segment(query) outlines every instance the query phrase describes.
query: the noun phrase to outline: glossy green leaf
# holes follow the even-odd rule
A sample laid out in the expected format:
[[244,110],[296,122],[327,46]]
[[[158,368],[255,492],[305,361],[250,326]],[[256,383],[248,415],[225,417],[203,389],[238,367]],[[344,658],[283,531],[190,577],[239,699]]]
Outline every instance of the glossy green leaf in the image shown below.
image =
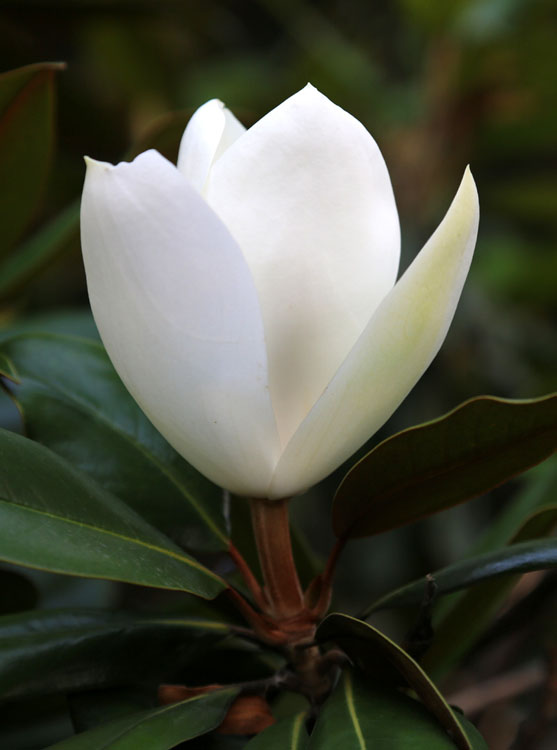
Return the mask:
[[553,456],[521,477],[521,483],[516,492],[501,508],[469,551],[466,556],[470,557],[497,549],[511,542],[526,541],[528,537],[524,535],[524,526],[528,523],[528,519],[537,514],[540,510],[552,505],[557,499],[557,456]]
[[[310,739],[310,750],[400,750],[455,750],[459,745],[452,739],[419,702],[393,689],[374,685],[346,671],[337,687],[322,709]],[[487,750],[487,745],[472,725],[460,716],[459,721],[465,728],[471,742],[465,746],[475,750]]]
[[65,67],[59,63],[38,63],[0,74],[0,196],[0,256],[15,244],[35,213],[46,179],[50,165],[53,140],[54,96],[54,74]]
[[22,245],[17,251],[6,258],[0,265],[0,298],[5,298],[20,290],[25,283],[42,270],[74,241],[79,237],[79,202],[74,202]]
[[[47,312],[37,313],[8,321],[3,321],[3,325],[0,329],[0,344],[22,334],[37,334],[41,335],[47,333],[89,339],[99,342],[100,338],[90,310],[83,308],[63,308],[54,312]],[[8,361],[7,357],[0,352],[0,362],[3,366]]]
[[52,334],[28,334],[5,340],[0,349],[19,379],[19,385],[10,388],[22,412],[27,434],[66,459],[93,478],[102,486],[122,499],[155,526],[170,533],[188,548],[213,550],[226,549],[228,545],[222,513],[222,491],[203,477],[180,457],[150,423],[122,384],[100,342]]
[[305,728],[305,721],[307,716],[304,712],[282,719],[259,734],[246,744],[246,750],[306,750],[309,746],[309,738]]
[[[528,472],[522,478],[516,493],[506,503],[465,555],[469,559],[488,552],[497,550],[506,545],[541,538],[549,534],[555,523],[552,502],[555,498],[555,491],[557,487],[557,455]],[[484,586],[488,586],[492,591],[492,604],[499,604],[493,600],[498,598],[497,591],[501,591],[504,596],[511,581],[516,580],[516,576],[496,577],[492,583],[483,583],[476,586],[471,591],[463,590],[440,597],[435,603],[434,614],[435,627],[456,606],[462,597],[484,600],[482,593]],[[485,602],[480,614],[474,604],[473,609],[477,614],[473,621],[481,629],[481,620],[490,621],[493,609],[486,613]],[[462,628],[462,637],[466,639],[471,630]]]
[[333,641],[348,655],[352,662],[371,678],[376,686],[396,688],[400,685],[408,686],[413,689],[424,704],[453,738],[457,747],[461,750],[469,750],[473,747],[466,732],[462,727],[456,716],[435,685],[417,662],[393,641],[371,625],[355,618],[339,613],[333,613],[325,618],[318,628],[316,638],[321,641]]
[[[557,567],[557,539],[544,539],[513,544],[498,550],[460,561],[431,574],[435,580],[438,594],[444,594],[468,587],[495,577]],[[363,613],[363,617],[384,608],[419,604],[423,599],[426,583],[426,579],[420,579],[391,592],[375,602]],[[556,510],[552,508],[548,511],[554,523],[557,516]]]
[[117,498],[101,488],[92,480],[46,448],[26,438],[0,429],[0,465],[4,468],[0,477],[0,560],[72,575],[117,580],[142,585],[187,591],[206,598],[214,598],[225,586],[225,582],[189,556]]
[[175,617],[141,616],[130,613],[86,609],[37,611],[0,617],[0,694],[5,698],[69,691],[105,686],[121,686],[178,680],[187,664],[230,633],[230,626],[216,621]]
[[182,742],[207,733],[214,729],[222,722],[228,706],[238,692],[236,689],[225,689],[202,695],[171,705],[136,713],[113,721],[50,746],[49,750],[169,750]]
[[[557,523],[557,505],[540,509],[525,520],[522,526],[513,537],[513,543],[504,549],[517,551],[516,561],[518,566],[508,574],[500,574],[490,578],[465,591],[462,596],[445,611],[435,612],[434,624],[435,638],[423,659],[424,663],[432,673],[441,676],[454,666],[478,640],[493,621],[519,577],[521,573],[557,567],[557,540],[533,541],[550,533]],[[533,544],[544,545],[547,541],[547,547],[534,548],[529,551],[523,545]],[[469,612],[477,613],[470,622]]]
[[441,418],[403,431],[382,442],[355,465],[344,478],[336,493],[333,509],[333,528],[338,537],[356,538],[381,533],[457,505],[483,493],[550,456],[557,448],[557,393],[538,399],[516,401],[484,396],[467,401]]

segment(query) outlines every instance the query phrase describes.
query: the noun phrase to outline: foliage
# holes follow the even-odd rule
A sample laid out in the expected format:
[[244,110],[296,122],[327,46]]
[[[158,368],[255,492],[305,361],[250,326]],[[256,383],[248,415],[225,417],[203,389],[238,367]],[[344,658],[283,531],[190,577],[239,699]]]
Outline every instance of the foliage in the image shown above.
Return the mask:
[[[553,109],[551,3],[491,0],[438,4],[407,0],[387,4],[211,1],[78,3],[6,2],[0,26],[0,218],[0,426],[0,585],[0,745],[15,750],[51,748],[253,748],[406,747],[409,733],[416,748],[485,748],[490,741],[490,706],[471,711],[487,740],[449,703],[465,670],[482,680],[528,668],[556,651],[551,608],[555,598],[555,457],[501,488],[501,484],[551,455],[557,446],[556,397],[539,395],[555,389],[555,186],[553,170],[557,110]],[[443,354],[379,436],[333,476],[292,504],[297,561],[309,600],[322,606],[337,560],[333,614],[321,620],[315,637],[338,683],[320,706],[292,688],[292,657],[251,630],[230,603],[239,596],[257,605],[242,573],[242,559],[260,576],[245,500],[227,497],[185,462],[157,433],[122,386],[99,341],[89,313],[79,253],[78,201],[84,152],[114,162],[153,147],[174,159],[181,133],[194,107],[217,95],[249,124],[308,80],[371,127],[389,163],[405,234],[405,259],[409,260],[445,204],[465,163],[470,161],[481,192],[482,226],[477,255],[461,312]],[[531,722],[520,730],[517,747],[552,746],[556,729],[527,698],[515,696],[512,710]],[[254,736],[245,715],[268,719],[267,710],[277,720]],[[102,595],[87,587],[87,576],[108,581]],[[331,530],[323,510],[334,496]],[[76,577],[74,589],[63,588],[67,575]],[[264,704],[241,703],[256,694]]]

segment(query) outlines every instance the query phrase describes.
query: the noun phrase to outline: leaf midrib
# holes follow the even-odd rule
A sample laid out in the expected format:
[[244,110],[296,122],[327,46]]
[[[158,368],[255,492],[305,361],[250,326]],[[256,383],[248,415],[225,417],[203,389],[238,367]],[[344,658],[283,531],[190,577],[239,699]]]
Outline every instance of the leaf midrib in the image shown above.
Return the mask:
[[140,539],[136,539],[117,532],[111,531],[101,526],[98,526],[78,520],[37,509],[27,505],[13,501],[4,497],[0,497],[0,503],[4,503],[11,507],[16,507],[28,512],[48,517],[54,519],[59,522],[71,524],[92,531],[109,535],[127,543],[134,544],[159,553],[163,555],[177,560],[191,567],[196,569],[208,577],[212,578],[225,586],[224,581],[214,573],[200,564],[195,559],[186,557],[178,553],[168,549],[162,548]]
[[[106,416],[91,403],[71,390],[65,390],[50,381],[42,379],[36,375],[27,373],[26,377],[31,381],[55,393],[63,404],[77,407],[79,411],[86,416],[91,416],[132,446],[166,478],[190,504],[205,523],[218,538],[227,545],[229,540],[212,520],[189,492],[183,487],[166,467],[154,454],[149,452],[139,441],[135,439],[118,424],[110,422]],[[97,342],[76,338],[96,348],[100,351],[104,351],[102,345]],[[56,340],[59,338],[54,333],[45,337]],[[33,338],[33,334],[21,334],[21,338],[26,337]],[[20,336],[11,339],[16,340]],[[17,373],[21,375],[20,369]],[[24,387],[21,383],[19,387]]]
[[110,750],[114,743],[124,738],[127,734],[136,729],[139,725],[145,721],[156,718],[171,710],[178,709],[183,706],[208,697],[206,693],[201,695],[192,697],[178,704],[172,704],[161,708],[152,712],[142,718],[137,718],[134,723],[124,729],[118,734],[108,740],[108,744],[103,742],[103,746],[99,746],[98,750]]
[[160,620],[147,620],[111,625],[76,625],[65,628],[61,626],[49,630],[23,633],[19,635],[3,635],[0,627],[0,655],[8,644],[22,642],[26,643],[36,640],[45,641],[59,639],[60,646],[64,646],[63,639],[89,635],[105,635],[109,636],[124,629],[129,630],[140,629],[144,626],[157,626],[164,630],[168,628],[174,628],[204,632],[212,630],[219,631],[226,635],[229,629],[224,623],[202,622],[198,623],[194,621],[184,620],[180,621]]
[[360,750],[367,750],[367,747],[355,709],[352,683],[350,675],[347,671],[345,677],[345,695],[348,712],[353,725],[355,734],[359,744]]

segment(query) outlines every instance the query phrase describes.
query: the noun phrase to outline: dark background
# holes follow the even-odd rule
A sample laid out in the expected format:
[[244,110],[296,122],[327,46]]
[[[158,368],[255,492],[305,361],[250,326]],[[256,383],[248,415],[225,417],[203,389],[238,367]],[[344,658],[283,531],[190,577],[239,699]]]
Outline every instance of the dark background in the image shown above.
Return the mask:
[[[435,417],[469,397],[482,393],[511,397],[533,397],[556,388],[557,232],[557,108],[555,104],[555,39],[557,6],[548,0],[485,0],[432,3],[427,0],[306,2],[291,0],[212,0],[117,2],[74,0],[50,1],[0,3],[0,70],[40,61],[66,61],[67,69],[57,75],[57,147],[49,183],[33,230],[79,196],[84,173],[83,154],[115,162],[160,139],[170,157],[175,153],[183,124],[194,109],[209,98],[220,97],[248,126],[309,81],[364,123],[381,147],[390,170],[401,219],[404,268],[440,221],[457,187],[466,164],[470,163],[480,192],[481,224],[475,259],[451,331],[435,363],[377,439],[416,422]],[[353,544],[358,561],[381,558],[385,587],[418,563],[429,569],[461,554],[481,528],[492,505],[482,500],[426,524],[410,547],[381,540]],[[1,311],[7,323],[23,315],[88,305],[77,237],[68,249]],[[315,541],[322,553],[329,545],[327,514],[317,514],[325,519]],[[299,503],[298,512],[309,517],[314,536],[317,521],[313,503]],[[318,491],[319,508],[330,499],[333,483]],[[494,494],[503,503],[509,489]],[[174,122],[169,112],[183,112]]]
[[[331,99],[360,119],[379,143],[389,168],[401,219],[404,268],[436,227],[454,194],[466,164],[470,163],[480,193],[481,221],[475,260],[451,330],[439,357],[407,400],[372,443],[396,430],[438,416],[465,399],[483,393],[516,398],[534,397],[555,389],[557,356],[556,318],[557,308],[557,123],[555,60],[557,3],[547,0],[406,0],[301,2],[297,0],[72,1],[60,2],[0,2],[0,71],[44,60],[66,61],[67,70],[57,75],[57,145],[52,173],[32,231],[80,195],[84,172],[83,155],[115,162],[159,140],[169,155],[175,154],[182,125],[197,106],[218,96],[248,125],[310,81]],[[380,591],[458,558],[478,538],[494,513],[536,479],[536,473],[440,517],[376,539],[352,543],[339,572],[343,605],[354,611]],[[57,259],[0,310],[5,326],[27,315],[88,305],[77,237]],[[332,539],[326,512],[335,486],[333,478],[296,503],[294,509],[318,553],[326,555]],[[72,596],[98,603],[93,589],[79,588]],[[13,424],[14,415],[2,401],[2,419]],[[59,591],[45,593],[45,602],[61,603]]]

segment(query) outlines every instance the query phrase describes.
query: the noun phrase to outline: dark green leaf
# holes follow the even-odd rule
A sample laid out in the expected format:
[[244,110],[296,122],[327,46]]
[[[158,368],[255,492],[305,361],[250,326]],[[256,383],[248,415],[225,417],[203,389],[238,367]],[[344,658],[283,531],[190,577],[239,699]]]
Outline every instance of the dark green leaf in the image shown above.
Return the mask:
[[34,214],[45,183],[50,164],[53,139],[54,97],[54,74],[65,66],[59,63],[39,63],[0,74],[0,194],[2,198],[0,205],[0,257],[4,254],[19,238]]
[[[494,619],[522,572],[531,572],[522,568],[519,556],[517,569],[508,574],[500,574],[490,578],[469,589],[445,611],[435,612],[434,628],[435,638],[423,660],[429,670],[438,675],[446,673],[475,643]],[[532,541],[551,532],[557,522],[557,505],[544,508],[540,508],[528,518],[524,520],[522,527],[516,532],[507,550],[515,550],[524,544],[537,543]],[[551,539],[549,543],[549,550],[542,554],[547,554],[553,544],[555,550],[553,563],[546,567],[555,567],[557,563],[557,540]],[[476,616],[470,621],[469,612],[474,612]],[[529,554],[536,558],[537,552],[533,551]],[[546,569],[545,564],[538,569]],[[528,563],[522,560],[522,565]]]
[[101,488],[92,480],[46,448],[26,438],[0,429],[0,464],[4,468],[0,480],[0,559],[14,563],[74,575],[123,581],[142,585],[189,591],[205,598],[214,598],[225,586],[224,582],[189,556],[117,498]]
[[[322,710],[310,739],[310,750],[418,750],[453,750],[458,746],[419,702],[393,689],[372,685],[347,671]],[[487,750],[487,746],[475,728],[463,718],[458,718],[470,739],[470,744],[465,745],[473,750]]]
[[169,445],[150,423],[122,384],[100,342],[52,334],[26,334],[4,341],[1,348],[21,383],[12,389],[22,412],[28,435],[49,448],[95,479],[101,486],[117,495],[155,526],[169,532],[183,545],[192,548],[213,550],[226,549],[228,545],[222,514],[222,492],[186,463]]
[[76,239],[79,235],[79,203],[75,202],[23,244],[15,253],[10,255],[0,266],[0,298],[4,298],[18,291],[27,281],[44,268]]
[[381,533],[457,505],[485,492],[548,457],[557,449],[557,394],[537,399],[515,401],[486,396],[476,398],[466,402],[439,419],[405,430],[380,443],[348,472],[337,490],[333,510],[333,525],[336,536],[356,538]]
[[[553,457],[526,473],[522,478],[517,491],[496,516],[466,554],[466,559],[499,549],[505,545],[547,536],[552,529],[554,523],[551,511],[557,485],[557,457]],[[500,600],[497,595],[493,596],[493,589],[505,595],[511,582],[516,580],[516,576],[511,575],[497,578],[491,582],[478,585],[469,594],[464,590],[443,596],[436,601],[434,612],[434,622],[436,629],[438,624],[458,603],[459,598],[472,596],[484,600],[481,590],[487,585],[492,590],[491,603],[497,607]],[[484,624],[491,620],[493,612],[492,608],[478,610],[475,605],[471,608],[476,612],[475,623],[481,628],[480,620],[484,620]],[[461,622],[461,636],[464,640],[471,630],[463,628]]]
[[[11,321],[9,327],[5,320],[0,328],[0,343],[20,335],[32,333],[41,335],[46,333],[92,339],[98,342],[100,338],[91,313],[87,308],[63,308],[54,312],[41,313],[18,318]],[[3,361],[8,361],[6,356]]]
[[246,750],[306,750],[309,746],[309,739],[305,727],[306,713],[300,713],[291,717],[279,721],[252,739],[246,746]]
[[[431,574],[435,580],[438,594],[449,593],[498,576],[503,576],[510,573],[522,573],[557,567],[557,539],[544,539],[513,544],[502,549],[458,562]],[[390,607],[418,604],[422,601],[426,583],[426,579],[420,579],[391,592],[374,603],[362,614],[365,618],[373,612]],[[557,515],[555,508],[547,510],[554,522]]]
[[107,750],[169,750],[181,742],[207,733],[219,725],[224,717],[228,706],[238,692],[234,689],[226,689],[205,694],[171,705],[135,713],[75,736],[51,746],[48,750]]
[[523,529],[529,518],[536,515],[540,510],[551,505],[557,498],[557,455],[550,458],[521,477],[521,484],[510,500],[506,502],[497,515],[490,523],[466,556],[470,557],[495,550],[510,542],[525,541],[528,537],[523,535]]
[[453,737],[457,746],[463,750],[470,750],[472,745],[453,712],[437,688],[420,666],[401,648],[377,629],[362,621],[346,615],[335,613],[325,618],[318,628],[316,638],[321,641],[333,641],[350,656],[351,661],[363,671],[380,687],[394,687],[404,684],[412,688],[440,723]]
[[0,617],[0,694],[5,698],[36,694],[79,690],[107,685],[120,686],[149,682],[176,681],[181,677],[181,670],[194,658],[198,658],[219,640],[227,636],[231,630],[226,624],[207,620],[172,617],[145,617],[123,612],[105,612],[101,610],[50,610]]

